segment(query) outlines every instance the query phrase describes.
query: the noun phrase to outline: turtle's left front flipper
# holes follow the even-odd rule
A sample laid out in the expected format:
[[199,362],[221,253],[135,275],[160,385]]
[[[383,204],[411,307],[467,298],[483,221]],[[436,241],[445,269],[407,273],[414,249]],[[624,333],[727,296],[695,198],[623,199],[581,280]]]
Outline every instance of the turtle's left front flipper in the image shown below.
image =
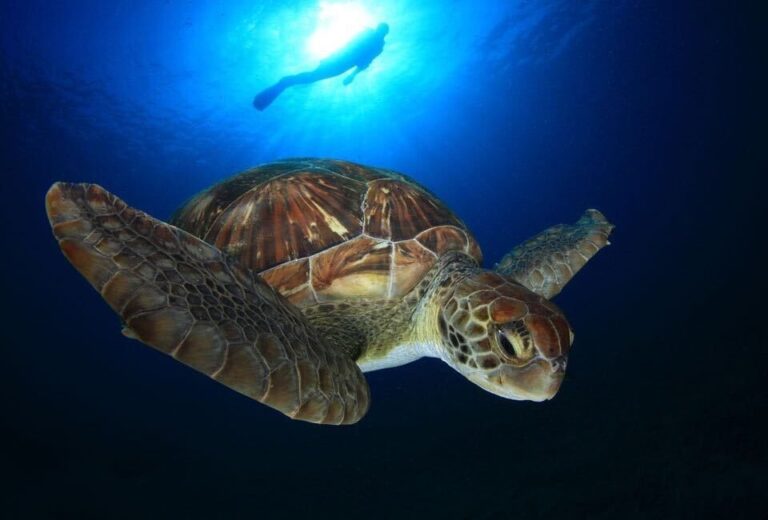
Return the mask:
[[502,258],[495,268],[499,273],[510,277],[535,292],[547,298],[551,298],[558,294],[566,284],[600,249],[609,244],[608,238],[614,226],[597,210],[589,208],[574,225],[556,225],[542,232],[518,246]]
[[343,345],[329,345],[297,309],[256,275],[236,264],[219,250],[188,233],[130,207],[120,199],[96,185],[55,183],[46,195],[46,208],[53,231],[65,256],[91,284],[122,319],[126,335],[138,339],[243,394],[270,406],[293,418],[319,423],[355,423],[367,412],[370,390],[363,375]]

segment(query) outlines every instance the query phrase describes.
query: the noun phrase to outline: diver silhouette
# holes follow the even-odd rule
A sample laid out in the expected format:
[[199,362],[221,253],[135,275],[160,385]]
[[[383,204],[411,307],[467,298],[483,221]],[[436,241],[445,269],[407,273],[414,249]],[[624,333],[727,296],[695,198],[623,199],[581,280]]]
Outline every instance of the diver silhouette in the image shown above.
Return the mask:
[[350,41],[346,46],[322,60],[314,70],[284,77],[276,83],[257,94],[253,102],[255,108],[261,111],[268,107],[286,88],[300,84],[307,84],[337,76],[355,66],[355,70],[343,80],[343,85],[348,85],[353,81],[357,74],[366,69],[371,63],[383,50],[385,37],[389,30],[389,26],[385,23],[380,23],[376,29],[366,29]]

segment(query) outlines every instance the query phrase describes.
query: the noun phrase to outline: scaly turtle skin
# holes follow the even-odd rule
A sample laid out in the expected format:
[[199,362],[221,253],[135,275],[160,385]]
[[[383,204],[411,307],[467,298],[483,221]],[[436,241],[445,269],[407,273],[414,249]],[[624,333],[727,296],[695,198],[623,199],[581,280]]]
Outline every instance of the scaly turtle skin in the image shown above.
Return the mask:
[[333,160],[297,159],[265,164],[224,181],[192,198],[167,225],[133,208],[97,185],[54,183],[46,197],[48,216],[63,253],[121,317],[124,333],[168,354],[237,391],[295,418],[318,423],[356,423],[368,410],[369,390],[362,372],[400,365],[425,356],[438,357],[485,390],[511,399],[540,401],[553,397],[561,385],[573,334],[561,311],[549,301],[606,242],[612,227],[598,211],[589,209],[575,225],[552,227],[509,252],[493,271],[480,268],[481,250],[463,223],[433,195],[412,180],[394,172]]

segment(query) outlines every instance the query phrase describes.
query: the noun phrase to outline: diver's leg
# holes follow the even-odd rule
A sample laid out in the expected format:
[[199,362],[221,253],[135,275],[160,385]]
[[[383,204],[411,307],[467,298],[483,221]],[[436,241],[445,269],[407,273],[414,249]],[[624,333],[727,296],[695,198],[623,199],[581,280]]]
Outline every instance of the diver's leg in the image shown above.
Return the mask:
[[254,107],[261,111],[265,109],[270,104],[287,88],[295,85],[311,83],[318,80],[315,71],[311,71],[283,77],[278,82],[257,94],[253,101]]
[[288,87],[300,84],[308,84],[333,77],[343,73],[351,67],[344,64],[332,61],[321,62],[316,69],[310,71],[283,77],[278,82],[257,94],[253,103],[258,110],[263,110],[270,104]]
[[354,64],[347,63],[343,61],[330,59],[322,61],[314,70],[297,74],[291,76],[287,76],[280,81],[286,81],[289,85],[306,84],[312,83],[337,76],[352,68]]
[[349,68],[342,69],[334,64],[325,64],[321,63],[318,67],[311,71],[301,73],[283,78],[289,85],[307,84],[330,78],[339,75]]
[[354,66],[354,64],[341,61],[330,61],[321,62],[319,66],[312,72],[317,79],[315,81],[334,77],[342,74]]
[[292,84],[284,77],[273,85],[263,90],[256,95],[253,101],[253,104],[256,109],[261,111],[267,108],[286,88]]

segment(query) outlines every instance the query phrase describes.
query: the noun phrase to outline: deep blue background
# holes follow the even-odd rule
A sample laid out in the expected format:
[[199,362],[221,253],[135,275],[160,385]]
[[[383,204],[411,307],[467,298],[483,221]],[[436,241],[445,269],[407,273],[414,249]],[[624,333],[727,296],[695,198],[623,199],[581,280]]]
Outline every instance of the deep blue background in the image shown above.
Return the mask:
[[[0,15],[0,94],[2,98],[2,351],[0,464],[6,474],[0,506],[13,517],[335,517],[677,517],[703,512],[754,519],[768,514],[766,429],[765,222],[766,126],[765,86],[757,80],[766,60],[757,11],[722,2],[461,2],[385,0],[369,7],[392,26],[384,53],[346,89],[336,79],[289,91],[263,114],[249,106],[253,94],[279,77],[313,65],[302,46],[314,23],[315,2],[2,1]],[[439,194],[475,232],[490,266],[518,242],[554,223],[575,220],[586,207],[599,207],[617,226],[611,246],[597,256],[557,299],[577,332],[567,379],[556,400],[543,404],[509,402],[483,392],[434,359],[368,375],[374,400],[368,416],[354,427],[328,428],[291,421],[120,335],[118,319],[61,256],[44,218],[43,195],[54,180],[97,182],[148,213],[166,219],[178,204],[205,186],[255,164],[295,155],[336,157],[404,171]]]

